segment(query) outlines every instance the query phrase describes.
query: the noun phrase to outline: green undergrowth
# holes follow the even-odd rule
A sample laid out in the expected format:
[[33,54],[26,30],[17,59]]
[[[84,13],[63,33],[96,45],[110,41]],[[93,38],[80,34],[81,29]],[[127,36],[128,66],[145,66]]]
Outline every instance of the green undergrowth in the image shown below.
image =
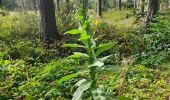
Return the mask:
[[[146,33],[141,30],[140,23],[133,23],[135,19],[131,14],[131,10],[127,12],[123,11],[113,11],[104,13],[103,19],[96,19],[93,23],[96,25],[91,29],[95,28],[97,36],[102,36],[99,40],[102,43],[112,42],[114,47],[106,52],[101,53],[102,57],[112,53],[112,57],[108,60],[106,60],[106,64],[111,64],[114,70],[106,70],[97,73],[97,86],[104,91],[115,96],[122,96],[131,98],[133,100],[164,100],[170,91],[169,82],[170,78],[169,47],[169,21],[170,23],[169,15],[165,14],[160,15],[154,19]],[[91,77],[88,73],[87,62],[82,59],[77,60],[73,59],[66,59],[67,53],[64,58],[58,57],[57,58],[55,53],[47,51],[44,48],[38,37],[39,29],[37,14],[13,14],[11,15],[0,16],[0,100],[7,100],[11,99],[16,100],[20,99],[31,100],[35,100],[42,99],[40,100],[51,99],[66,100],[71,99],[75,90],[75,84],[81,79]],[[122,61],[127,57],[132,55],[137,58],[135,64],[127,66],[122,64]],[[64,23],[60,27],[61,32],[64,32],[71,28],[70,26],[76,23],[71,21],[70,22],[69,28],[64,27]],[[62,42],[68,41],[69,44],[73,40],[65,40]],[[121,76],[120,74],[125,71],[127,73]],[[78,49],[79,52],[84,50]],[[65,50],[62,47],[60,49]],[[122,79],[124,80],[122,85]],[[84,94],[88,94],[88,90],[87,92]],[[67,52],[71,49],[65,51]]]

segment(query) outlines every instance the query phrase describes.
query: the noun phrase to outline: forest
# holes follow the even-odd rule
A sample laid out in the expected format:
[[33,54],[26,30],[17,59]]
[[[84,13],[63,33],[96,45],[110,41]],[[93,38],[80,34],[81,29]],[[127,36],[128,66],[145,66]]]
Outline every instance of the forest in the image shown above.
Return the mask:
[[0,0],[0,100],[170,100],[170,0]]

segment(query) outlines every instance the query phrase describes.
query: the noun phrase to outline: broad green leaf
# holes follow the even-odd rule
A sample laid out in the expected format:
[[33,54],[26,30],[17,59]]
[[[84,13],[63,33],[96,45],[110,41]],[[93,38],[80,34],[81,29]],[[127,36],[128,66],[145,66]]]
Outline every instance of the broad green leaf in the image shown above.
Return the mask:
[[77,86],[79,87],[82,83],[83,83],[88,80],[85,79],[83,79],[79,81],[74,85]]
[[65,33],[66,34],[75,35],[83,33],[83,31],[82,30],[74,29]]
[[73,96],[72,100],[81,100],[81,98],[84,92],[85,91],[89,89],[91,87],[92,81],[86,81],[82,83],[78,88],[73,95]]
[[99,59],[102,61],[104,61],[111,57],[113,55],[108,55],[110,56],[106,56],[102,58]]
[[93,66],[102,67],[104,64],[104,62],[100,60],[97,61],[93,64],[88,67],[95,67]]
[[87,54],[79,52],[73,52],[75,53],[68,58],[88,58],[89,56]]
[[88,47],[88,40],[79,40],[87,47]]
[[118,99],[119,100],[133,100],[131,98],[123,96],[119,96]]
[[101,34],[103,35],[99,35],[97,38],[93,39],[96,41],[104,37],[106,34]]
[[90,47],[94,50],[96,47],[96,43],[93,39],[92,42],[92,47]]
[[86,40],[90,38],[90,36],[85,33],[82,33],[80,39],[81,40]]
[[62,83],[71,79],[78,76],[78,73],[74,74],[73,74],[65,76],[59,80],[58,79],[57,84],[62,84]]
[[77,44],[65,44],[61,47],[68,47],[75,48],[79,47],[84,48],[84,46]]
[[107,50],[108,50],[113,47],[113,43],[108,43],[104,44],[100,44],[96,49],[97,50],[96,53],[97,57],[99,55],[103,52]]
[[98,68],[98,71],[102,71],[100,72],[107,71],[114,71],[118,72],[121,71],[122,68],[119,66],[108,65],[104,65],[104,66]]
[[86,47],[88,44],[88,42],[90,38],[90,36],[85,33],[82,33],[80,38],[79,41],[83,42],[83,43]]

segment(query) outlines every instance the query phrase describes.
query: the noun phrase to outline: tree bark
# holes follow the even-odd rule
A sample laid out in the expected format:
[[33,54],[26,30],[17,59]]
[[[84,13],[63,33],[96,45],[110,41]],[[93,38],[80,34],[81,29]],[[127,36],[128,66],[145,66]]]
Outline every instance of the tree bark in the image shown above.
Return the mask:
[[102,17],[102,0],[97,0],[97,17]]
[[56,23],[55,12],[54,1],[52,0],[40,0],[40,13],[41,19],[40,28],[41,36],[44,42],[48,44],[52,44],[50,43],[57,41],[55,40],[60,40],[59,34],[57,30]]
[[22,0],[23,11],[24,10],[25,12],[25,5],[24,0]]
[[137,0],[134,0],[134,9],[138,8],[137,7]]
[[119,3],[119,9],[120,11],[122,7],[121,3],[123,2],[120,0],[119,1],[118,5]]
[[0,0],[0,7],[2,10],[2,0]]
[[107,11],[108,9],[108,0],[103,0],[103,3],[102,1],[104,9]]
[[145,19],[144,26],[145,28],[148,27],[149,22],[151,21],[154,16],[158,11],[159,7],[158,9],[159,5],[158,0],[149,0],[148,7],[147,15]]
[[144,6],[145,0],[142,0],[141,7],[141,13],[143,18],[145,14],[144,15],[145,11],[145,4]]
[[116,8],[116,0],[113,0],[113,8]]
[[60,6],[60,1],[58,0],[56,0],[56,10],[60,11],[58,10],[60,10],[59,4]]
[[36,14],[37,12],[37,0],[32,0],[33,6],[33,11],[34,9]]

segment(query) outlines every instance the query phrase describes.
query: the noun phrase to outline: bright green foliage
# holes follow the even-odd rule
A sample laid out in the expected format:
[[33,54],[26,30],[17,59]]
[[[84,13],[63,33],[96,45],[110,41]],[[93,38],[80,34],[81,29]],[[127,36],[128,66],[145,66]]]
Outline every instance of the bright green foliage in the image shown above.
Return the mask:
[[[39,20],[36,14],[32,13],[28,14],[20,14],[16,12],[17,13],[14,12],[10,13],[10,16],[5,16],[1,18],[1,15],[0,18],[0,37],[4,37],[3,38],[7,37],[11,39],[11,38],[22,37],[33,38],[38,37],[37,33],[39,33],[39,22],[38,22]],[[33,36],[35,37],[30,37]]]
[[[85,13],[87,9],[80,8],[76,18],[75,16],[77,9],[74,2],[70,1],[70,12],[63,3],[66,0],[59,0],[62,2],[60,11],[57,10],[56,18],[57,20],[57,26],[59,33],[65,33],[66,35],[62,37],[61,41],[64,45],[58,48],[53,48],[53,45],[49,45],[54,49],[45,50],[40,40],[39,33],[39,17],[32,11],[21,12],[13,11],[0,11],[0,100],[22,100],[20,99],[29,100],[79,100],[83,99],[88,100],[94,99],[95,100],[114,100],[113,97],[117,100],[149,100],[164,100],[169,93],[170,67],[169,58],[170,38],[169,34],[170,26],[170,21],[168,13],[158,14],[156,18],[150,23],[150,27],[146,30],[141,28],[141,23],[135,23],[135,17],[132,13],[132,10],[124,10],[120,11],[112,10],[108,10],[108,12],[103,12],[103,18],[94,20],[90,17],[94,9],[90,9],[87,13]],[[137,57],[136,64],[129,66],[128,62],[130,61],[129,57]],[[125,74],[123,84],[122,84],[122,75],[119,73],[125,73],[124,68],[128,68]],[[121,64],[127,61],[127,65],[126,67]]]
[[76,82],[76,86],[78,86],[78,88],[75,92],[73,96],[72,100],[80,100],[82,97],[83,93],[91,87],[92,83],[92,82],[90,79],[89,81],[85,80],[80,80],[77,84]]
[[128,73],[127,80],[126,84],[123,89],[122,92],[123,95],[129,97],[139,100],[144,99],[154,99],[163,100],[165,99],[167,94],[169,90],[169,86],[166,81],[169,77],[169,69],[168,67],[162,70],[164,70],[162,73],[162,71],[158,69],[154,69],[148,68],[144,66],[133,66],[135,67],[131,67]]
[[[28,100],[31,99],[50,98],[48,99],[54,98],[58,98],[62,97],[69,98],[70,94],[70,89],[78,80],[78,78],[76,78],[78,74],[73,74],[78,72],[76,71],[82,69],[79,67],[72,67],[73,65],[78,66],[79,66],[79,63],[74,60],[68,60],[63,62],[63,60],[52,61],[48,63],[45,64],[37,62],[37,63],[39,63],[34,66],[28,65],[25,61],[21,60],[16,61],[8,60],[4,60],[0,61],[0,75],[1,73],[0,80],[0,91],[1,93],[0,98],[2,97],[6,98],[19,99],[23,97]],[[67,77],[62,77],[65,76]]]
[[142,60],[141,64],[145,65],[156,66],[164,62],[166,62],[166,58],[167,60],[169,53],[170,55],[170,19],[168,15],[164,16],[166,15],[161,16],[161,15],[155,19],[154,18],[152,23],[150,23],[150,26],[148,30],[148,34],[145,34],[144,37],[144,42],[146,45],[146,50],[141,53],[139,59],[141,62]]
[[[169,80],[170,73],[169,75],[170,70],[168,65],[170,64],[168,63],[167,63],[155,69],[146,67],[141,65],[132,66],[130,67],[125,80],[127,80],[124,82],[124,86],[121,90],[121,96],[129,97],[129,98],[138,100],[145,99],[153,99],[164,100],[166,97],[170,88],[167,82],[168,78]],[[102,75],[100,75],[99,83],[103,85],[99,87],[105,88],[104,89],[104,90],[111,94],[116,95],[117,93],[117,91],[115,90],[119,89],[120,82],[120,78],[119,74],[116,74],[119,72],[109,71],[111,72],[107,72]],[[127,99],[123,99],[121,100],[125,100]],[[128,98],[127,100],[129,100]],[[162,69],[159,69],[160,68]]]
[[9,15],[9,12],[8,12],[4,10],[1,10],[0,8],[0,16],[4,16]]

